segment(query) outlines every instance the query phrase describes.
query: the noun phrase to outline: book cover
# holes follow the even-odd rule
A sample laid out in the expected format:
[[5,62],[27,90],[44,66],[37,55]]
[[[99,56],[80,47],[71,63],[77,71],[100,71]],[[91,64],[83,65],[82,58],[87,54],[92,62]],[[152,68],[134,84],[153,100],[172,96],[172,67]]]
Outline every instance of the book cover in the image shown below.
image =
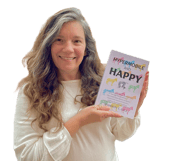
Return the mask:
[[147,70],[148,69],[149,61],[148,61],[138,58],[125,54],[112,50],[109,57],[102,80],[98,93],[95,103],[95,105],[105,105],[110,107],[111,109],[110,110],[120,114],[120,115],[133,119],[135,114],[140,95]]

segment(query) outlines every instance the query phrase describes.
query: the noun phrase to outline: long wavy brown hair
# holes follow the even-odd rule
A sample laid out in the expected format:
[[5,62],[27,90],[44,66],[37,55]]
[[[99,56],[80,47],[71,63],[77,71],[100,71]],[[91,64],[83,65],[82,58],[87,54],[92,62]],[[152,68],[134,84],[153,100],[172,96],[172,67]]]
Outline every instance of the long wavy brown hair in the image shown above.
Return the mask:
[[53,117],[57,119],[59,124],[59,128],[56,132],[60,130],[63,124],[60,105],[62,101],[62,91],[60,87],[61,83],[58,78],[57,72],[58,70],[53,61],[51,55],[51,46],[55,37],[58,35],[63,24],[72,21],[78,21],[82,26],[84,30],[85,35],[86,47],[86,55],[80,65],[79,69],[81,73],[81,86],[82,96],[81,103],[86,106],[93,105],[96,99],[97,94],[104,70],[104,66],[102,65],[97,52],[96,48],[96,44],[91,32],[90,28],[85,19],[79,10],[75,8],[69,8],[60,11],[50,17],[40,31],[39,35],[37,37],[31,50],[22,60],[24,67],[27,65],[28,72],[29,72],[28,76],[22,79],[18,84],[17,89],[24,87],[23,91],[29,100],[29,106],[27,112],[28,115],[32,110],[36,112],[36,118],[32,121],[31,126],[34,121],[38,121],[38,126],[43,130],[47,131],[44,125]]

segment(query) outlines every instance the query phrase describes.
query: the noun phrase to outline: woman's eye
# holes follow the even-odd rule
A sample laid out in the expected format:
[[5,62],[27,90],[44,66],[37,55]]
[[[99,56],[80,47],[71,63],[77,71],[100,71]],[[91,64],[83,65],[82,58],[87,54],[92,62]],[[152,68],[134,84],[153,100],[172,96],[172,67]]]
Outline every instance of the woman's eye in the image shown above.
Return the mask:
[[75,40],[75,43],[80,43],[82,41],[78,40]]
[[63,40],[59,38],[57,39],[55,40],[57,41],[61,41]]

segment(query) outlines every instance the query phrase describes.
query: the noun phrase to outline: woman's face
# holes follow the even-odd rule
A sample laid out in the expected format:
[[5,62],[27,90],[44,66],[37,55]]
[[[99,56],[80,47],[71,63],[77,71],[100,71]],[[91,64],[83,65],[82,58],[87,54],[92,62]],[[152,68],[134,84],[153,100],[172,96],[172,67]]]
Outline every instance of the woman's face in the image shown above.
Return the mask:
[[68,74],[77,76],[76,75],[79,73],[79,66],[81,63],[85,54],[85,50],[86,46],[84,31],[80,23],[76,21],[69,21],[71,22],[64,23],[61,29],[59,34],[55,39],[52,45],[51,46],[51,53],[53,61],[56,67],[58,68],[60,76],[61,75]]

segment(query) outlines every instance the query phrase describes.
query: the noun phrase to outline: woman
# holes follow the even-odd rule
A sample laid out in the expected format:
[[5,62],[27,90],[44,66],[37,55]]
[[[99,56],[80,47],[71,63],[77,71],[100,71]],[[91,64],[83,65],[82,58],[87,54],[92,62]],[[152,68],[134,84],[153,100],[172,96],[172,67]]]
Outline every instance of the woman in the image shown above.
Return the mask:
[[103,75],[104,67],[101,63],[97,53],[96,46],[89,27],[87,23],[79,10],[75,8],[68,8],[60,11],[48,19],[48,20],[41,30],[37,38],[31,51],[24,57],[23,62],[26,62],[29,73],[27,77],[22,80],[18,85],[19,90],[17,101],[14,125],[14,149],[18,160],[33,161],[87,161],[118,161],[115,149],[114,143],[116,139],[122,141],[127,139],[133,135],[140,124],[140,119],[138,111],[146,95],[148,75],[147,73],[137,110],[134,119],[125,118],[118,114],[110,111],[108,106],[94,106],[95,101],[100,83]]

